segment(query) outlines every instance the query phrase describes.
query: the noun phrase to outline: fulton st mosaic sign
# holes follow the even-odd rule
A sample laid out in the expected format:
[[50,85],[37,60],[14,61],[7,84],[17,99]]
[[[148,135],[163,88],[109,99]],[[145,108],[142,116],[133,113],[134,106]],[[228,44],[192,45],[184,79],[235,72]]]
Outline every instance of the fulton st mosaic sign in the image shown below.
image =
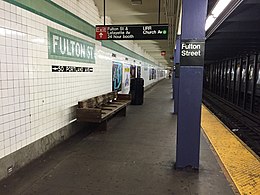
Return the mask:
[[100,25],[96,26],[96,39],[99,40],[167,40],[168,38],[168,25],[166,24],[148,24],[146,25],[106,25],[104,26]]
[[90,63],[95,63],[95,46],[94,44],[82,39],[59,30],[48,27],[48,55],[49,59],[53,59],[71,61]]

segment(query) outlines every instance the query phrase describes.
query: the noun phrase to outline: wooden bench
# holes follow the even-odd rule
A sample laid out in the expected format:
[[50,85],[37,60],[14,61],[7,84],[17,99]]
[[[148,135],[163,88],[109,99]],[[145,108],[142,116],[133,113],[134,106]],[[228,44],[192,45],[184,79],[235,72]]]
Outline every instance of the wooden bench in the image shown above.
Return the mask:
[[116,92],[112,92],[105,94],[88,99],[81,101],[78,102],[78,106],[76,114],[78,122],[83,122],[94,123],[98,124],[98,129],[103,130],[107,130],[107,122],[111,117],[115,115],[120,116],[126,116],[126,109],[127,105],[129,105],[131,101],[131,96],[128,94],[119,94]]

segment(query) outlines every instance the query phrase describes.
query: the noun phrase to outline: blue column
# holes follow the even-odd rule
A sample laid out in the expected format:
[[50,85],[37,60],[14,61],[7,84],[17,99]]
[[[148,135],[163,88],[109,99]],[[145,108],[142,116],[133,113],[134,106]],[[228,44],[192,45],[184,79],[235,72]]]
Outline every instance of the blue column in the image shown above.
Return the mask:
[[174,103],[173,114],[177,114],[178,112],[178,105],[179,89],[179,73],[180,57],[180,36],[178,35],[176,39],[176,51],[174,57],[175,73],[175,75],[173,79],[174,79],[173,84],[174,82]]
[[[179,87],[178,108],[177,140],[176,153],[176,168],[183,168],[190,167],[194,169],[199,169],[200,136],[201,107],[202,95],[203,67],[204,63],[204,45],[203,43],[205,39],[205,22],[206,16],[207,0],[183,0],[182,21],[181,51]],[[197,52],[192,54],[194,55],[186,54],[189,52]]]
[[[173,63],[172,70],[172,75],[171,79],[172,85],[172,99],[174,99],[174,81],[175,73],[174,69],[174,65]],[[175,51],[174,52],[175,54]],[[174,57],[174,54],[173,55]]]

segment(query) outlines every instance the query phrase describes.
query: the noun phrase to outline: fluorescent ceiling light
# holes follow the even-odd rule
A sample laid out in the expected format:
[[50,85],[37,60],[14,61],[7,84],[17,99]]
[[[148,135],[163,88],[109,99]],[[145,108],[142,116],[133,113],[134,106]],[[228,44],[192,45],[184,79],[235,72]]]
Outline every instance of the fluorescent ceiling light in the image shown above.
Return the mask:
[[178,26],[177,35],[181,35],[182,28],[181,24],[182,26],[182,9],[180,9],[180,14],[179,21],[177,22],[179,22]]
[[212,11],[211,12],[211,13],[206,20],[205,31],[207,31],[214,22],[216,19],[223,11],[228,5],[231,1],[232,0],[219,0],[216,4]]
[[217,18],[227,6],[231,1],[232,0],[219,0],[218,2],[212,11],[213,12],[211,12],[214,17]]
[[214,16],[212,15],[211,15],[209,16],[208,17],[206,21],[205,28],[206,32],[207,31],[211,25],[212,25],[215,20]]

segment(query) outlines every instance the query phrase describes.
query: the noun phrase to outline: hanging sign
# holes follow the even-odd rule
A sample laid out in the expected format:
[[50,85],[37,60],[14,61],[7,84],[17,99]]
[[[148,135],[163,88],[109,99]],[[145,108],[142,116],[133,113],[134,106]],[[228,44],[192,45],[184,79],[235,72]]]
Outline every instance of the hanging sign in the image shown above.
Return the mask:
[[104,26],[100,25],[96,26],[96,40],[167,40],[168,38],[168,24],[146,24],[144,25],[108,25]]

